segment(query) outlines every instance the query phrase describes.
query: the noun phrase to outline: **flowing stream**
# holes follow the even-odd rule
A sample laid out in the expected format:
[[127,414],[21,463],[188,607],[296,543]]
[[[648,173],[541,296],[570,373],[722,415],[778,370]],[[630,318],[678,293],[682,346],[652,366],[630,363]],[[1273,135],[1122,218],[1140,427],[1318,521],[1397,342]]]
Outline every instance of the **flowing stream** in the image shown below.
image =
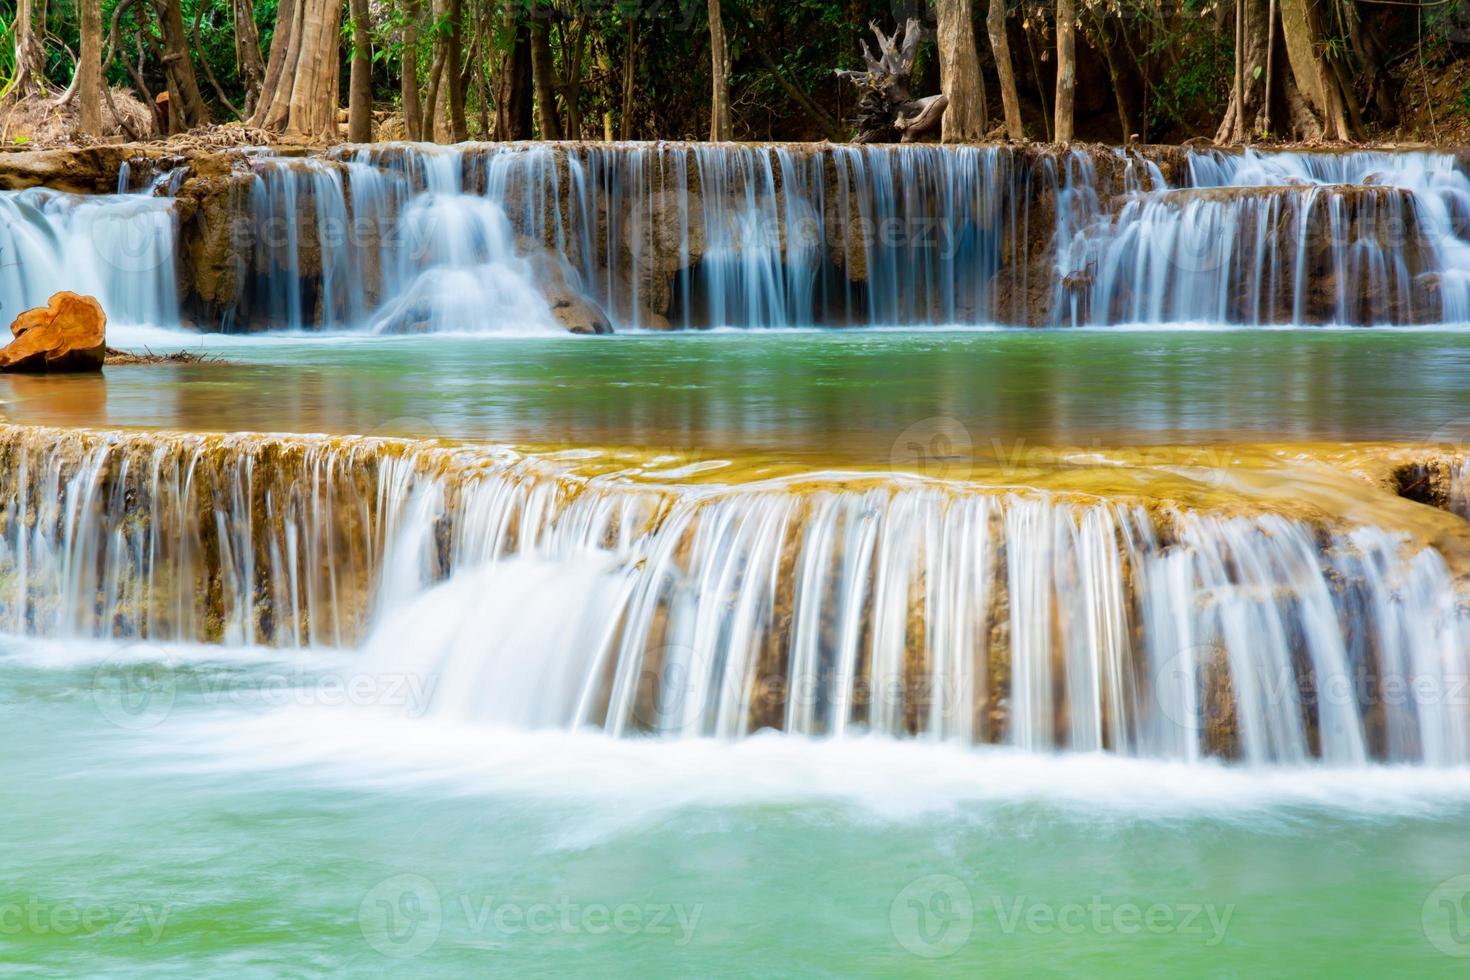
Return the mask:
[[[226,278],[199,294],[213,218],[186,166],[131,160],[111,194],[0,191],[0,301],[12,312],[68,287],[100,298],[114,345],[203,351],[205,362],[108,366],[100,377],[0,377],[0,812],[0,961],[36,975],[438,976],[783,973],[1253,973],[1450,975],[1470,949],[1460,930],[1470,870],[1470,443],[1462,420],[1470,348],[1470,182],[1456,154],[667,144],[341,147],[313,157],[236,153]],[[596,321],[625,336],[570,338],[567,327]]]

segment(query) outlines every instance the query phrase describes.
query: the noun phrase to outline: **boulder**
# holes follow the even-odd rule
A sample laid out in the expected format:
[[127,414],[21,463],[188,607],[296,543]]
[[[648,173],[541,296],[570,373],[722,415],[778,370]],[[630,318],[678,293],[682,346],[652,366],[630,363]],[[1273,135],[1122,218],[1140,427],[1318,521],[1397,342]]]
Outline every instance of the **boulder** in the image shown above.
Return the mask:
[[574,334],[608,334],[613,332],[612,326],[603,310],[583,294],[576,284],[578,278],[562,257],[543,251],[529,257],[534,282],[545,298],[553,318],[567,331]]
[[51,296],[47,306],[23,312],[11,325],[13,340],[0,351],[0,372],[80,372],[101,370],[106,352],[105,333],[106,317],[97,299],[70,292],[59,292]]

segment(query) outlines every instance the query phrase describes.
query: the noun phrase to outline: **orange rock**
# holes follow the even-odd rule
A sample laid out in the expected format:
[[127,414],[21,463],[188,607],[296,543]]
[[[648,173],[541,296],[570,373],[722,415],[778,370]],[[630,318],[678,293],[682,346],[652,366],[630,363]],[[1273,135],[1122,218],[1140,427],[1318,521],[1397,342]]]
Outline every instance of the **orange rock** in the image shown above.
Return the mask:
[[46,307],[25,311],[11,324],[12,342],[0,350],[0,372],[75,372],[100,370],[105,356],[105,313],[96,299],[70,292],[59,292],[51,296]]

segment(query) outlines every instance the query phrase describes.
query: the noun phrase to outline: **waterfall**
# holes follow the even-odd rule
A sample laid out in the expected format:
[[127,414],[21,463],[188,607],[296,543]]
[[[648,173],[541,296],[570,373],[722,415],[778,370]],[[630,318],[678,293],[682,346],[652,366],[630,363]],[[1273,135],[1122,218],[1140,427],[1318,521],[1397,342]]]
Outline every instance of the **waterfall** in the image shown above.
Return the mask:
[[32,307],[45,306],[50,295],[62,289],[97,296],[112,323],[174,326],[179,320],[175,219],[172,200],[147,194],[76,195],[35,188],[16,192],[0,192],[0,294],[4,299],[7,320]]
[[611,734],[738,738],[768,727],[819,738],[872,733],[1049,750],[1094,751],[1188,760],[1220,755],[1254,763],[1470,762],[1470,717],[1463,688],[1470,665],[1470,627],[1454,575],[1440,553],[1385,529],[1234,510],[1220,513],[1113,498],[863,474],[821,473],[751,484],[663,485],[625,477],[618,461],[543,457],[503,449],[358,437],[149,434],[0,428],[0,629],[39,635],[356,648],[370,668],[437,677],[431,714],[460,722],[601,729]]
[[378,308],[354,314],[377,329],[501,329],[505,323],[546,326],[545,302],[570,291],[604,309],[619,328],[1052,323],[1398,324],[1470,320],[1470,182],[1452,155],[1425,153],[1334,154],[1185,151],[1170,173],[1141,151],[1027,151],[1004,147],[752,146],[656,144],[379,145],[341,150],[333,161],[262,161],[256,217],[263,222],[317,200],[299,215],[301,229],[351,224],[371,257],[323,244],[318,288],[314,258],[276,249],[268,293],[316,288],[323,296],[316,320],[309,301],[269,315],[298,324],[344,325],[351,318],[333,294],[345,262],[381,296]]
[[[171,196],[190,193],[190,168],[119,172],[117,195],[81,196],[36,189],[1,193],[0,285],[29,305],[64,287],[95,293],[116,322],[179,323],[177,265],[183,265],[185,310],[242,328],[388,332],[541,332],[592,319],[622,329],[965,325],[1391,325],[1470,322],[1470,179],[1453,153],[1380,151],[1348,153],[956,146],[711,145],[672,142],[341,146],[318,157],[281,157],[264,150],[239,151],[235,174],[247,184],[239,212],[205,208],[191,221],[233,221],[229,233],[191,226],[187,242],[176,228]],[[228,241],[239,267],[216,276],[213,253],[185,243]],[[202,256],[205,277],[195,297],[192,263]]]
[[1450,154],[1361,152],[1349,154],[1258,153],[1249,149],[1238,155],[1191,151],[1183,180],[1175,187],[1152,181],[1150,189],[1125,193],[1117,210],[1094,208],[1089,220],[1069,234],[1059,227],[1059,278],[1077,298],[1070,309],[1072,322],[1162,324],[1185,321],[1250,324],[1396,324],[1433,321],[1465,322],[1470,306],[1470,181]]

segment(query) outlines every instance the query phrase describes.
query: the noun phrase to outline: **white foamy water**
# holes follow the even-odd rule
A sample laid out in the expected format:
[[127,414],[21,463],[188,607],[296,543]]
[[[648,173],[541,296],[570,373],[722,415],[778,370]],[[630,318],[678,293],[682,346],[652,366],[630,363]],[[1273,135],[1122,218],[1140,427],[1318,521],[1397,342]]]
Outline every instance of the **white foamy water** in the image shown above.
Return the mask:
[[41,188],[15,192],[0,192],[0,295],[4,295],[7,319],[28,308],[43,306],[51,294],[64,290],[93,295],[102,303],[110,324],[175,324],[179,321],[175,219],[171,200],[139,194],[85,196],[65,194]]

